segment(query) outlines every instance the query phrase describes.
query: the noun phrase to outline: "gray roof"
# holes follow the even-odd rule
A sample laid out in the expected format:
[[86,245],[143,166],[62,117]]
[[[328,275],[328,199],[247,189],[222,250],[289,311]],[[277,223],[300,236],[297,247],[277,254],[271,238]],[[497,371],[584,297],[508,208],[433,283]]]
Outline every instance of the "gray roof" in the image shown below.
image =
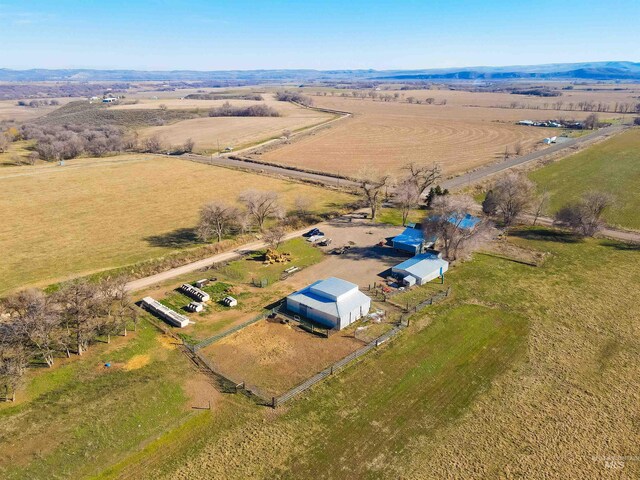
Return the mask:
[[419,278],[423,278],[434,272],[439,271],[441,267],[443,268],[448,267],[448,262],[440,257],[436,254],[430,252],[426,253],[420,254],[405,261],[394,267],[395,269],[404,271]]
[[[358,290],[357,285],[351,283],[343,280],[332,277],[328,279],[315,282],[307,287],[288,296],[288,299],[295,301],[317,311],[323,312],[335,317],[341,317],[361,306],[370,302],[370,298]],[[324,295],[328,292],[336,297],[330,298]]]
[[330,277],[324,280],[318,281],[308,287],[315,293],[334,300],[350,292],[359,289],[356,284],[334,277]]

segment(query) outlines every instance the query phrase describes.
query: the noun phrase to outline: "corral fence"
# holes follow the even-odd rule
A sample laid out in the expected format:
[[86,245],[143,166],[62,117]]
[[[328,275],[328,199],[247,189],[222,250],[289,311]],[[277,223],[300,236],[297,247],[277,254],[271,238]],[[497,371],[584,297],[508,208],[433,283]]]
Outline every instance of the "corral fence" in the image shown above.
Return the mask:
[[195,344],[188,346],[195,351],[199,350],[212,344],[232,334],[241,330],[250,325],[259,321],[276,312],[277,307],[269,311],[266,311],[260,314],[253,318],[220,333],[207,338]]
[[222,374],[220,370],[211,359],[204,356],[191,345],[185,345],[187,351],[193,362],[199,367],[201,371],[212,379],[219,390],[224,393],[241,393],[259,404],[268,405],[272,403],[270,397],[263,392],[256,386],[247,384],[246,382],[233,379],[226,375]]
[[291,399],[307,390],[324,379],[339,371],[355,360],[383,344],[395,336],[407,326],[401,323],[363,347],[353,352],[329,367],[325,369],[278,397],[272,397],[271,402],[271,406],[275,408],[285,403]]
[[290,311],[286,307],[286,302],[282,300],[272,311],[272,312],[297,323],[301,328],[310,333],[328,338],[331,335],[337,331],[330,329],[318,325],[312,322],[308,321],[296,314]]
[[407,301],[404,305],[394,301],[387,299],[387,303],[389,303],[404,311],[412,314],[420,311],[428,306],[432,305],[450,296],[452,289],[450,285],[446,290],[439,291],[430,297],[412,306]]

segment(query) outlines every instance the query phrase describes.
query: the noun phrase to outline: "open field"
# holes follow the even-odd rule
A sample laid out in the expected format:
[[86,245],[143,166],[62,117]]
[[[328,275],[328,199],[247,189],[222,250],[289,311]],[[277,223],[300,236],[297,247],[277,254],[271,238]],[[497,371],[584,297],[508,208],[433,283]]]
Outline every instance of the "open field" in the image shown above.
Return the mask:
[[130,264],[195,245],[194,230],[200,205],[210,200],[221,199],[233,201],[242,190],[253,188],[278,191],[287,207],[291,207],[298,196],[304,196],[311,201],[313,209],[319,212],[339,209],[341,202],[349,201],[350,196],[334,192],[329,197],[324,189],[172,158],[137,155],[126,155],[97,159],[80,159],[68,161],[65,167],[46,165],[31,167],[4,167],[0,173],[0,183],[3,193],[0,199],[0,249],[3,259],[0,269],[0,292],[34,284],[42,285],[73,276]]
[[[166,144],[179,145],[191,137],[195,143],[195,151],[200,152],[216,151],[231,145],[235,150],[281,136],[284,130],[294,131],[315,125],[334,118],[334,116],[313,110],[298,107],[290,103],[276,101],[266,96],[264,101],[229,100],[233,106],[243,107],[252,105],[265,104],[275,109],[280,113],[281,117],[206,117],[190,119],[164,126],[150,127],[140,131],[142,139],[157,134]],[[220,100],[174,100],[150,101],[136,105],[125,105],[113,107],[114,109],[155,108],[161,103],[165,103],[169,109],[185,105],[192,109],[199,108],[205,111],[211,108],[220,106],[226,101]]]
[[[394,341],[276,412],[250,403],[244,396],[223,396],[194,383],[197,374],[187,367],[188,361],[170,350],[166,341],[145,329],[124,343],[93,347],[84,359],[32,374],[18,405],[1,405],[0,465],[4,478],[66,478],[97,474],[106,467],[100,478],[297,478],[316,478],[319,470],[325,478],[493,478],[497,477],[636,478],[640,472],[638,462],[627,462],[622,471],[607,470],[600,456],[633,455],[637,446],[636,414],[640,373],[635,357],[637,350],[640,265],[636,248],[604,240],[578,241],[568,235],[541,229],[518,230],[511,239],[516,245],[548,252],[548,260],[539,268],[481,255],[449,272],[447,282],[455,293],[448,301],[414,315],[412,326]],[[214,412],[186,411],[192,406],[205,404],[211,398]],[[119,366],[112,372],[105,372],[101,363],[110,359]],[[43,447],[41,431],[56,432]],[[90,405],[79,412],[70,405]]]
[[[561,117],[584,119],[590,112],[562,112],[539,110],[490,108],[506,96],[517,101],[516,95],[424,90],[419,94],[425,97],[435,97],[437,101],[447,99],[446,105],[411,104],[404,102],[384,102],[352,98],[315,96],[313,101],[319,106],[353,112],[353,117],[328,129],[293,143],[260,155],[260,159],[317,170],[353,174],[367,165],[397,174],[400,167],[410,161],[440,163],[447,175],[469,170],[501,159],[507,146],[512,152],[519,142],[526,153],[540,147],[542,138],[562,134],[560,129],[516,126],[515,122],[522,119],[541,120]],[[600,114],[601,118],[615,117],[615,114]],[[478,102],[482,107],[471,107]],[[410,92],[401,92],[409,97]]]
[[605,191],[613,195],[615,203],[605,214],[605,218],[610,225],[640,230],[640,129],[635,128],[571,156],[529,173],[530,178],[537,183],[539,190],[547,189],[551,196],[547,214],[553,214],[568,202],[578,199],[582,193],[591,190]]
[[[36,108],[17,106],[17,100],[0,100],[0,121],[10,120],[14,120],[18,122],[25,122],[32,121],[39,117],[43,116],[59,108],[59,106],[44,106]],[[56,98],[60,105],[64,105],[68,102],[78,100],[77,98]],[[54,100],[49,98],[48,98],[45,100]],[[26,101],[30,101],[34,99],[29,99]]]

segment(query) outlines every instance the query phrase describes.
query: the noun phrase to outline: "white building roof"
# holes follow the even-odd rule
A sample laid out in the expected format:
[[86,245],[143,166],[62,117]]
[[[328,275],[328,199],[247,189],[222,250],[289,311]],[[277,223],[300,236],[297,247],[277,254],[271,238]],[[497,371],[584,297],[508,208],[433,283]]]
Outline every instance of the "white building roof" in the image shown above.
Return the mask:
[[328,314],[332,316],[341,318],[362,305],[366,304],[371,301],[366,295],[359,291],[358,286],[350,282],[336,278],[331,277],[327,279],[318,281],[301,290],[290,295],[288,298],[294,301],[307,306],[309,308]]
[[439,272],[441,268],[446,269],[448,266],[448,262],[437,255],[437,254],[428,252],[428,253],[419,254],[409,259],[394,267],[394,270],[401,270],[418,278],[424,278],[435,272]]
[[312,292],[330,299],[336,300],[353,291],[357,291],[359,287],[355,284],[335,277],[330,277],[324,280],[318,281],[311,285],[309,287]]

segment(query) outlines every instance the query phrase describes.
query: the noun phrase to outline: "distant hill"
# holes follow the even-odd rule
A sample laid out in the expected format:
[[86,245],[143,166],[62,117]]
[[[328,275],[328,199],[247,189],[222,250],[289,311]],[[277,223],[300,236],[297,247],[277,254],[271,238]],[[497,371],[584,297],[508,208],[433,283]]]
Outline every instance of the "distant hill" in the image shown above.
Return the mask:
[[357,81],[381,81],[458,80],[512,80],[516,79],[601,80],[622,80],[633,81],[640,80],[640,63],[620,61],[606,62],[569,63],[526,66],[450,68],[446,69],[396,70],[379,71],[373,70],[329,70],[325,71],[305,69],[293,70],[252,70],[206,71],[184,70],[162,71],[122,70],[63,69],[54,70],[42,69],[19,70],[0,69],[0,82],[70,81],[84,82],[93,81],[125,82],[136,81],[150,81],[219,82],[221,86],[275,82]]

